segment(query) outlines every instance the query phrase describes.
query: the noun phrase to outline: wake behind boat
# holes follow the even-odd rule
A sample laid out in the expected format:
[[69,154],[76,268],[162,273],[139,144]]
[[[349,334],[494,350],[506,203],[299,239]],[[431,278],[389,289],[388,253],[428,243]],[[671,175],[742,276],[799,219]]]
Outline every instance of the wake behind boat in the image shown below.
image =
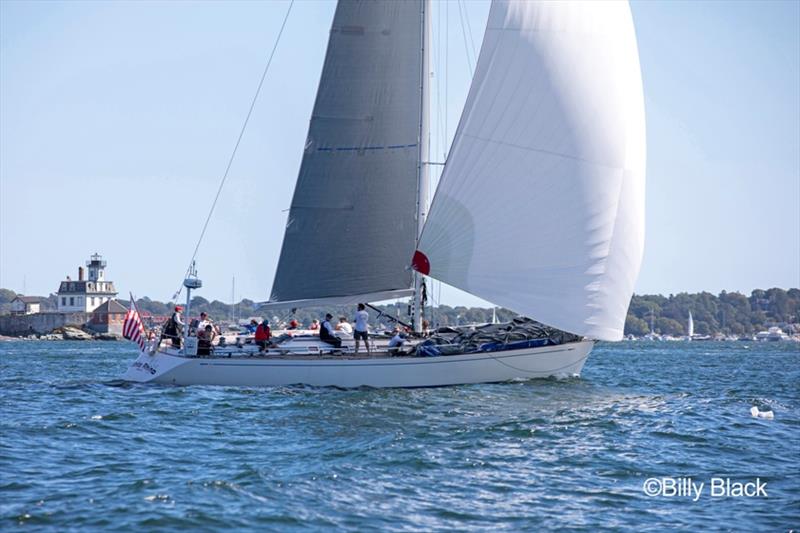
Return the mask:
[[[299,339],[292,339],[262,355],[239,353],[233,348],[215,348],[213,356],[197,356],[196,339],[184,337],[181,348],[146,347],[125,375],[126,380],[183,384],[278,385],[302,383],[327,386],[415,387],[487,382],[579,374],[595,339],[620,340],[643,250],[645,140],[643,95],[636,40],[629,5],[621,2],[565,2],[494,0],[469,95],[429,211],[429,107],[430,1],[341,0],[337,7],[271,295],[264,309],[343,305],[411,296],[411,329],[421,336],[428,276],[537,320],[563,334],[479,343],[429,343],[418,337],[413,353],[378,352],[360,357],[341,349],[338,353],[298,353]],[[188,317],[191,292],[203,284],[192,274],[185,281]]]

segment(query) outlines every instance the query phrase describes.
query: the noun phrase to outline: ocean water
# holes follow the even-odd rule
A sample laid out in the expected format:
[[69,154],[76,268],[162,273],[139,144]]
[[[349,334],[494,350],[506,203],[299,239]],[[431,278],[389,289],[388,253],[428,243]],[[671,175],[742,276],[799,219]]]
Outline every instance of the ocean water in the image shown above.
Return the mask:
[[[130,385],[117,379],[135,355],[132,346],[125,343],[3,342],[0,353],[0,530],[62,531],[113,530],[173,531],[178,530],[531,531],[546,530],[625,531],[688,529],[747,531],[783,531],[800,528],[800,345],[741,343],[636,343],[598,344],[580,379],[408,390],[343,390],[302,387],[248,388]],[[678,494],[649,496],[642,490],[650,477],[662,488],[683,477],[704,485],[698,498]],[[765,496],[713,496],[709,484],[715,478],[743,484],[760,480]],[[751,417],[753,406],[774,411],[772,420]]]

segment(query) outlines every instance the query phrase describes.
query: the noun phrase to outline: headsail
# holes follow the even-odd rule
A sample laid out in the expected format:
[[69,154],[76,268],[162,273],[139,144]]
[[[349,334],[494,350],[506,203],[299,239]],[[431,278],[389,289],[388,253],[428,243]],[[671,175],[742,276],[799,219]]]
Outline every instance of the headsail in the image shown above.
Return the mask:
[[422,26],[422,0],[408,1],[340,0],[336,10],[301,167],[287,223],[280,259],[270,297],[270,303],[333,298],[366,300],[372,295],[406,290],[412,286],[412,273],[406,268],[417,239],[415,215],[421,108]]
[[637,47],[630,9],[626,2],[566,2],[499,0],[493,2],[476,71],[455,139],[414,258],[414,266],[423,273],[554,327],[594,338],[612,340],[620,339],[643,251],[644,220],[645,128],[643,94]]

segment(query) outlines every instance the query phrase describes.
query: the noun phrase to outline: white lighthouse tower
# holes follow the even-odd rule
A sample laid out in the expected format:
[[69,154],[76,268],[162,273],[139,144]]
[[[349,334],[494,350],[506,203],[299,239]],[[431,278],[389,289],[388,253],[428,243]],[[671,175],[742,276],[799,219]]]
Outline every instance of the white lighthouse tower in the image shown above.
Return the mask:
[[63,313],[74,312],[91,312],[104,303],[116,297],[117,294],[113,282],[105,280],[105,268],[107,264],[100,254],[94,253],[86,263],[88,279],[85,279],[83,266],[78,268],[78,278],[76,282],[68,276],[66,280],[61,282],[57,296],[58,311]]

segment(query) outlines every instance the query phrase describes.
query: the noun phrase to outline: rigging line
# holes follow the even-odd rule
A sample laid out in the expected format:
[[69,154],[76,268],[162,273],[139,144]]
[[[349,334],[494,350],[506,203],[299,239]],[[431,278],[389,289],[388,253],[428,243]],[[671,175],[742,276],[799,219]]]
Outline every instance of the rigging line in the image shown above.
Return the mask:
[[[254,95],[243,124],[225,170],[208,214],[205,221],[184,277],[188,276],[191,271],[193,263],[195,259],[205,234],[219,198],[227,178],[239,146],[242,139],[258,98],[279,43],[290,13],[293,6],[294,0],[290,0],[289,5],[272,49]],[[183,288],[182,282],[173,299],[177,300]]]
[[448,141],[449,143],[448,130],[448,108],[449,82],[449,8],[450,2],[445,2],[446,11],[445,20],[446,20],[445,27],[445,92],[444,101],[445,105],[444,122],[444,143],[442,147],[444,156],[446,161]]
[[470,77],[474,76],[474,70],[472,66],[472,60],[471,56],[468,42],[466,26],[464,21],[464,17],[462,11],[462,5],[460,0],[458,1],[459,15],[466,54],[467,62],[470,72]]
[[438,292],[437,297],[438,305],[440,306],[442,305],[441,301],[442,283],[440,280],[438,283]]
[[[436,3],[436,15],[437,29],[434,42],[435,60],[436,94],[436,124],[435,147],[434,153],[438,154],[443,144],[442,139],[442,107],[441,84],[441,77],[440,75],[442,62],[441,43],[442,39],[441,28],[442,15],[441,17],[441,3]],[[434,190],[433,183],[435,178],[437,183],[442,172],[434,172],[433,179],[428,179],[428,198],[432,198]]]
[[[442,152],[446,143],[446,115],[447,111],[446,106],[446,96],[442,96],[446,94],[446,84],[443,92],[442,86],[437,85],[437,107],[440,114],[437,132],[437,153]],[[446,76],[446,58],[442,48],[447,45],[444,39],[444,34],[441,25],[444,18],[442,14],[441,3],[439,3],[439,48],[439,73]]]
[[471,45],[472,49],[472,56],[477,64],[477,53],[475,45],[475,42],[471,28],[471,25],[469,19],[466,0],[459,0],[459,2],[463,2],[464,8],[464,18],[466,22],[466,25],[469,36],[469,41]]
[[[441,129],[441,99],[440,78],[439,74],[441,63],[441,54],[440,50],[441,38],[441,16],[438,14],[436,16],[437,29],[434,35],[433,43],[434,59],[432,72],[436,80],[436,106],[437,110],[435,126],[436,128],[435,143],[433,153],[438,153],[439,145],[439,136]],[[441,5],[436,6],[437,14],[441,12]]]

